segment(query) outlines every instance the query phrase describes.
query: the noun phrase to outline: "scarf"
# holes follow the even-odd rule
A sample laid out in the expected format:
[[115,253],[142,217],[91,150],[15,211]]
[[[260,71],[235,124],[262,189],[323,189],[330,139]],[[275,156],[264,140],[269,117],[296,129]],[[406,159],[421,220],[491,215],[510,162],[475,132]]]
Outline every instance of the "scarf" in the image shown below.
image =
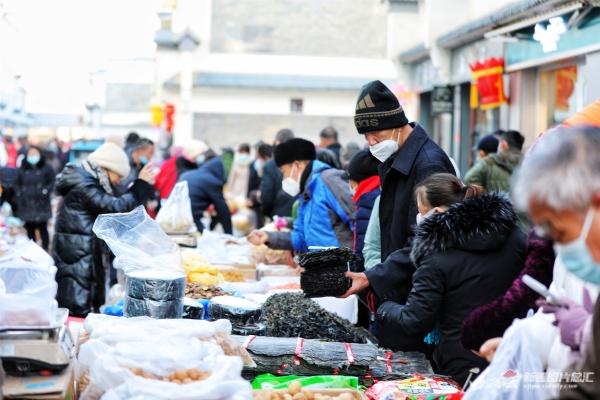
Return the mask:
[[88,160],[82,162],[82,167],[96,179],[98,180],[100,185],[105,192],[112,195],[114,194],[113,189],[108,176],[106,172],[98,165]]

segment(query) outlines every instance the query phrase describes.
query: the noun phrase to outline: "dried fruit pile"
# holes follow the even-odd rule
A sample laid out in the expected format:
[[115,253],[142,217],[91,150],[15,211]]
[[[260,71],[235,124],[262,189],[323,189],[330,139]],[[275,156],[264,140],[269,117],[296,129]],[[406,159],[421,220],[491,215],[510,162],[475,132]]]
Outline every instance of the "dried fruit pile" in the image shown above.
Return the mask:
[[185,292],[185,296],[194,299],[210,299],[214,297],[219,296],[230,295],[230,293],[223,290],[217,287],[211,286],[207,286],[201,283],[197,282],[188,282],[186,286]]
[[161,380],[170,382],[178,384],[185,384],[203,380],[210,376],[210,372],[206,371],[201,371],[195,368],[178,370],[165,377],[161,377],[147,372],[139,368],[129,368],[133,374],[148,379]]
[[344,248],[337,248],[304,253],[298,257],[298,263],[304,270],[301,275],[301,286],[306,296],[311,297],[340,296],[344,294],[350,286],[350,282],[344,275],[348,268],[348,263],[354,261],[354,254],[350,249]]

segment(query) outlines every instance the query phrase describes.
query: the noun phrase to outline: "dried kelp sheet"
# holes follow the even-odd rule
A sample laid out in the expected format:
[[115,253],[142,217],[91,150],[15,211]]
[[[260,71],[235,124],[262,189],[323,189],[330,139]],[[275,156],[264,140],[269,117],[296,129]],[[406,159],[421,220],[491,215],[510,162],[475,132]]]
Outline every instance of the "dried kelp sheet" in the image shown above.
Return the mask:
[[382,379],[394,379],[405,378],[414,374],[433,374],[431,366],[423,354],[414,352],[399,352],[391,353],[372,344],[349,344],[345,343],[293,338],[280,338],[259,336],[252,338],[233,335],[233,340],[242,345],[246,345],[249,353],[257,367],[244,369],[245,375],[252,376],[263,373],[270,373],[280,375],[288,375],[292,374],[304,376],[338,373],[344,375],[358,376],[363,381],[373,378]]

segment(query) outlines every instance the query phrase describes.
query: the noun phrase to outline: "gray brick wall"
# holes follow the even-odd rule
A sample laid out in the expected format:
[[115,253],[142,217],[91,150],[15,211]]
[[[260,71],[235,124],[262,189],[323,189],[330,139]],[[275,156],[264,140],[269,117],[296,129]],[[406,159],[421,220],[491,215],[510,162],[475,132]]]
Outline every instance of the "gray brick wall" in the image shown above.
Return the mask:
[[213,0],[212,33],[212,52],[287,54],[292,55],[377,58],[386,56],[386,34],[387,30],[385,6],[381,0],[238,0]]
[[243,142],[253,143],[261,139],[268,143],[272,142],[277,131],[282,128],[291,128],[297,137],[302,137],[317,142],[319,133],[325,126],[332,125],[338,130],[341,144],[345,144],[349,141],[353,141],[363,145],[364,137],[358,134],[354,126],[352,117],[337,117],[294,115],[261,115],[239,114],[225,114],[195,113],[194,118],[194,137],[205,141],[216,148],[227,146],[234,146]]
[[115,83],[109,83],[106,88],[106,96],[105,111],[110,112],[149,112],[150,102],[152,94],[152,86],[149,84],[137,84]]

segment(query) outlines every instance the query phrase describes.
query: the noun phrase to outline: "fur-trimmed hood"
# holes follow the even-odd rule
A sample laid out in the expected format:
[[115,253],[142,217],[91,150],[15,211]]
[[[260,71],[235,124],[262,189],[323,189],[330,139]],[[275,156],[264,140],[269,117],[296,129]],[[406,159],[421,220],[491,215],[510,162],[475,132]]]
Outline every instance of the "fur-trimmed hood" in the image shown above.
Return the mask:
[[508,197],[503,194],[493,193],[452,205],[446,212],[432,215],[416,228],[416,232],[411,253],[411,259],[416,263],[425,256],[445,251],[452,248],[475,252],[491,251],[502,247],[509,235],[516,225],[517,216]]

